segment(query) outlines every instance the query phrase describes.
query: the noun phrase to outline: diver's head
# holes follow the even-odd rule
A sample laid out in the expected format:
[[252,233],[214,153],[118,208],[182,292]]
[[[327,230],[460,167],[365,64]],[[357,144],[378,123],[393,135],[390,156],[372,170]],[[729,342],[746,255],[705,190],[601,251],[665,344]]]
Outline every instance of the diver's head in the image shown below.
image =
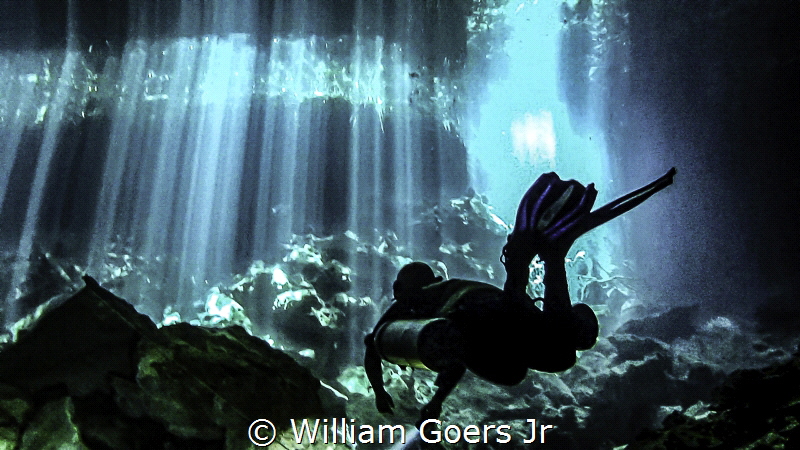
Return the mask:
[[424,287],[433,283],[439,282],[443,280],[442,276],[436,277],[430,266],[422,262],[413,262],[404,266],[399,272],[393,286],[394,295],[395,299],[401,301],[406,299],[412,294],[419,291]]

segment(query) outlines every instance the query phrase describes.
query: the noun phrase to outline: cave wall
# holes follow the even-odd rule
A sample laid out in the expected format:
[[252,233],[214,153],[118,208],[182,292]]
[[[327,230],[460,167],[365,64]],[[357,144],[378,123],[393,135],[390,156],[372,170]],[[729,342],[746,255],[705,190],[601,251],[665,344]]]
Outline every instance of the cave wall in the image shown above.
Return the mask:
[[604,116],[616,175],[624,184],[675,165],[679,171],[670,192],[652,200],[636,221],[645,220],[644,230],[660,230],[654,235],[631,231],[628,246],[635,255],[642,278],[649,280],[653,300],[668,302],[700,302],[709,313],[734,312],[748,313],[754,305],[787,302],[798,284],[796,255],[800,241],[796,239],[799,178],[792,160],[799,143],[797,130],[800,100],[800,44],[798,2],[770,2],[742,1],[710,2],[680,2],[659,0],[646,2],[626,1],[619,2],[628,14],[629,49],[608,63],[614,75],[606,93]]

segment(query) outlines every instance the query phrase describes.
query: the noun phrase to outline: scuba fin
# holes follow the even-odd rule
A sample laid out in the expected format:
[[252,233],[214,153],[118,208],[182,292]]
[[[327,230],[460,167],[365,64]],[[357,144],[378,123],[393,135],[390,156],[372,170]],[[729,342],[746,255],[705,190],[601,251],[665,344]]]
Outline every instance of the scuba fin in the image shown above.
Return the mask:
[[574,241],[583,234],[629,211],[643,202],[657,192],[672,184],[676,169],[672,168],[666,174],[649,184],[617,199],[591,212],[598,193],[592,184],[585,186],[574,180],[562,180],[553,172],[541,175],[533,184],[522,198],[517,212],[515,225],[503,250],[502,261],[508,274],[507,288],[528,284],[528,267],[536,254],[566,253]]
[[673,178],[677,170],[673,167],[664,175],[653,182],[643,187],[621,197],[592,212],[585,224],[582,233],[588,231],[621,215],[642,203],[654,194],[665,188],[673,183]]
[[554,172],[541,175],[533,184],[522,198],[517,212],[515,225],[503,250],[501,261],[505,266],[507,274],[505,290],[517,294],[524,295],[529,275],[529,266],[534,257],[546,250],[551,245],[550,238],[556,231],[573,227],[575,223],[582,220],[591,209],[598,194],[591,183],[587,188],[574,180],[561,180]]

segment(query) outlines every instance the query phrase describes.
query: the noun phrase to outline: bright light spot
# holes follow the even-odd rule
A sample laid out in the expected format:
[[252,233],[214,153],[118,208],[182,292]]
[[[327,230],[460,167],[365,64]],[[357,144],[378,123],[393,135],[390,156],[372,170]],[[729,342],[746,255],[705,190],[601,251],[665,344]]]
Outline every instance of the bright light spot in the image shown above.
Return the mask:
[[44,105],[39,108],[37,112],[37,116],[35,122],[37,124],[41,123],[44,121],[46,110],[47,112],[47,105]]
[[275,268],[273,272],[272,283],[276,285],[281,288],[288,283],[288,279],[285,273],[279,268]]
[[513,154],[519,161],[533,165],[548,164],[552,170],[555,166],[555,151],[556,143],[552,113],[543,109],[536,116],[526,112],[523,118],[513,120],[511,127]]
[[501,226],[505,229],[508,229],[509,227],[502,219],[495,214],[490,212],[490,217],[493,222]]

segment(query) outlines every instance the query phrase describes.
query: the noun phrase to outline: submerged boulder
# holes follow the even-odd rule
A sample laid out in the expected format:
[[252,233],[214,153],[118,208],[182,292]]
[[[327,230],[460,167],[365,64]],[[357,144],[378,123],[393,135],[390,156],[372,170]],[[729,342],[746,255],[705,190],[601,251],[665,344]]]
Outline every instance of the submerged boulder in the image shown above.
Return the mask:
[[68,448],[78,450],[88,449],[80,437],[80,432],[74,421],[75,411],[72,401],[68,396],[48,403],[42,406],[30,422],[22,436],[20,450],[29,450],[51,448]]
[[243,328],[237,326],[221,329],[208,329],[180,323],[159,330],[166,339],[166,344],[144,340],[139,345],[140,358],[135,388],[126,387],[118,391],[119,401],[127,405],[122,409],[132,415],[143,414],[164,424],[171,433],[182,437],[215,439],[222,438],[228,429],[246,438],[244,432],[252,421],[261,418],[269,419],[279,428],[288,426],[290,419],[322,414],[318,393],[320,383],[287,355],[270,347],[265,341],[247,334]]
[[128,303],[99,286],[94,279],[85,276],[86,286],[70,297],[52,301],[40,317],[24,329],[18,330],[16,342],[4,348],[0,355],[0,382],[15,386],[32,394],[49,388],[65,388],[68,395],[84,395],[96,391],[108,391],[107,376],[112,373],[129,378],[134,378],[137,370],[137,345],[141,339],[155,340],[159,339],[156,326],[147,316],[140,314]]
[[288,428],[291,420],[324,415],[319,395],[320,382],[285,353],[272,348],[268,343],[247,333],[242,327],[206,328],[181,323],[159,329],[148,317],[137,313],[131,305],[102,288],[91,278],[85,276],[86,286],[70,297],[54,303],[25,329],[18,332],[16,341],[4,348],[0,355],[0,430],[4,442],[19,441],[24,448],[58,448],[62,443],[75,448],[162,448],[166,446],[200,448],[244,448],[248,445],[247,428],[255,419],[271,420],[279,432]]
[[699,305],[677,306],[661,314],[628,321],[617,330],[618,333],[626,333],[646,337],[654,338],[666,342],[671,342],[678,338],[686,338],[695,334],[698,331],[694,324],[699,311]]
[[716,392],[715,400],[705,413],[698,415],[676,412],[665,418],[662,430],[644,433],[626,448],[631,449],[714,448],[720,449],[737,448],[797,448],[790,442],[800,442],[800,425],[797,418],[800,413],[800,387],[797,382],[800,377],[800,352],[791,359],[759,370],[750,369],[733,372]]

